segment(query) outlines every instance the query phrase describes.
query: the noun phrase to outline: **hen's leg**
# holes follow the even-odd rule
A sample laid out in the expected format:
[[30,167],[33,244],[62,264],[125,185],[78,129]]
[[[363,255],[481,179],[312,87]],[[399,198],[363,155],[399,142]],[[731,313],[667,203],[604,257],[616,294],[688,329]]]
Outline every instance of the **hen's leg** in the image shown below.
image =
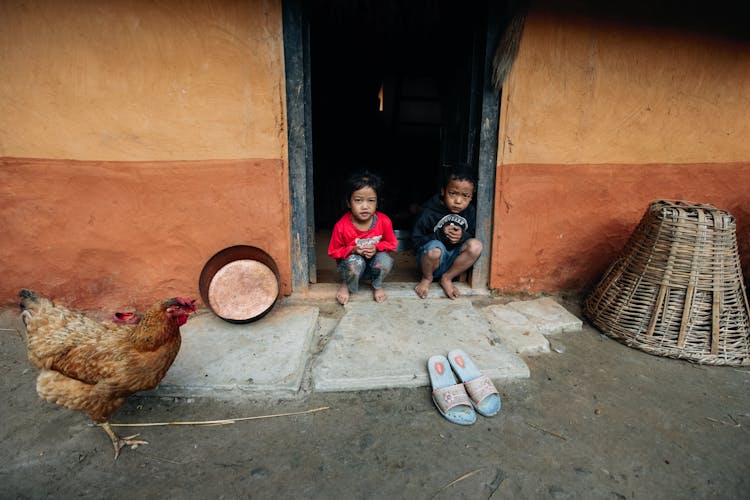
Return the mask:
[[122,437],[117,436],[110,426],[109,422],[103,422],[102,427],[109,436],[114,448],[114,459],[117,460],[121,448],[128,446],[136,447],[139,445],[144,445],[149,443],[146,441],[133,439],[139,436],[138,434],[120,438]]

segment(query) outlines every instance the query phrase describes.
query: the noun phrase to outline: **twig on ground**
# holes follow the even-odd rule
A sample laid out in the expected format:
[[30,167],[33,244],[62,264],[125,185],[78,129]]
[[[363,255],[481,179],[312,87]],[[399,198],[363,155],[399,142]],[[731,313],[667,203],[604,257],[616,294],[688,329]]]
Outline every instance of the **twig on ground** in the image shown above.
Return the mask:
[[487,486],[490,490],[490,494],[488,495],[487,500],[490,500],[495,494],[504,480],[505,478],[503,470],[499,466],[495,476],[492,482]]
[[331,408],[327,406],[303,411],[286,413],[237,418],[220,420],[206,421],[181,421],[150,423],[125,423],[119,424],[111,423],[111,427],[148,427],[157,426],[180,425],[192,425],[217,426],[233,424],[240,421],[252,420],[288,416],[309,414],[329,409]]
[[433,499],[437,497],[440,493],[453,485],[476,474],[485,468],[481,468],[476,470],[472,471],[461,476],[440,488],[431,498]]
[[561,435],[551,431],[545,429],[532,423],[527,422],[525,423],[531,427],[558,438],[563,440],[567,440],[568,439]]
[[732,420],[732,423],[721,420],[716,419],[709,417],[704,417],[708,420],[715,423],[719,423],[725,425],[727,425],[738,428],[743,426],[730,414],[726,415]]
[[23,341],[25,341],[25,339],[23,335],[19,329],[15,328],[0,328],[0,332],[1,331],[15,332],[18,337]]
[[165,462],[177,465],[184,465],[190,462],[185,461],[176,461],[161,457],[149,454],[147,454],[143,453],[143,456],[147,458],[153,459],[159,461]]

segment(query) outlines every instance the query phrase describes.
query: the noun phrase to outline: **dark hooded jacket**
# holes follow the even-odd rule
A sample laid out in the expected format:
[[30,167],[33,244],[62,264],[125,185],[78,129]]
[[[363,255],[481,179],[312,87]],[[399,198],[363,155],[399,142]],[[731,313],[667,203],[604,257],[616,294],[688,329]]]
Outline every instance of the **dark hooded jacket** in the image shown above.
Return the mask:
[[[476,230],[476,210],[473,204],[469,204],[466,209],[457,214],[451,213],[442,201],[441,197],[437,193],[424,204],[413,228],[411,237],[414,249],[417,250],[431,240],[437,239],[443,243],[448,250],[461,246],[468,238],[473,238]],[[457,244],[453,244],[449,241],[444,233],[443,228],[450,223],[461,227],[463,231],[461,239]]]

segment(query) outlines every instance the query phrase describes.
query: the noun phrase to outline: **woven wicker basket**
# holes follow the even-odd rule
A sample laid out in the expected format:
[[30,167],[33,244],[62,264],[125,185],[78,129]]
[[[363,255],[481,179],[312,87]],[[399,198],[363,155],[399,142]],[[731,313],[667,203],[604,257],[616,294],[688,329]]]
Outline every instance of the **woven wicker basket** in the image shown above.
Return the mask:
[[731,215],[710,205],[691,204],[687,202],[659,200],[651,203],[641,221],[624,248],[584,303],[583,313],[605,334],[627,345],[655,355],[683,359],[702,364],[727,365],[750,365],[750,312],[737,250],[735,220]]

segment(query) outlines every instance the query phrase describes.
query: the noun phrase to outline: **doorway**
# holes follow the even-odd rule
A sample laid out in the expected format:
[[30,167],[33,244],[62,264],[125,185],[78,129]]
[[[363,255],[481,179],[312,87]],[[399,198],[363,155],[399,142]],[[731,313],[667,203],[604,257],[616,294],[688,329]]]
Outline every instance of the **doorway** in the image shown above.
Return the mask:
[[[487,51],[494,33],[487,0],[458,3],[445,0],[417,0],[406,2],[395,0],[286,0],[284,14],[290,149],[290,174],[293,209],[293,253],[302,257],[294,266],[294,284],[336,282],[335,263],[326,253],[332,227],[346,210],[342,184],[349,174],[366,168],[383,176],[384,188],[380,194],[379,209],[391,217],[400,243],[394,270],[388,281],[415,281],[418,275],[409,236],[419,206],[439,190],[439,180],[445,165],[458,162],[472,165],[479,180],[476,200],[479,219],[491,215],[492,193],[485,192],[494,185],[498,100],[487,81],[491,57]],[[489,134],[484,134],[485,122],[489,123]],[[290,95],[289,88],[303,90]]]

